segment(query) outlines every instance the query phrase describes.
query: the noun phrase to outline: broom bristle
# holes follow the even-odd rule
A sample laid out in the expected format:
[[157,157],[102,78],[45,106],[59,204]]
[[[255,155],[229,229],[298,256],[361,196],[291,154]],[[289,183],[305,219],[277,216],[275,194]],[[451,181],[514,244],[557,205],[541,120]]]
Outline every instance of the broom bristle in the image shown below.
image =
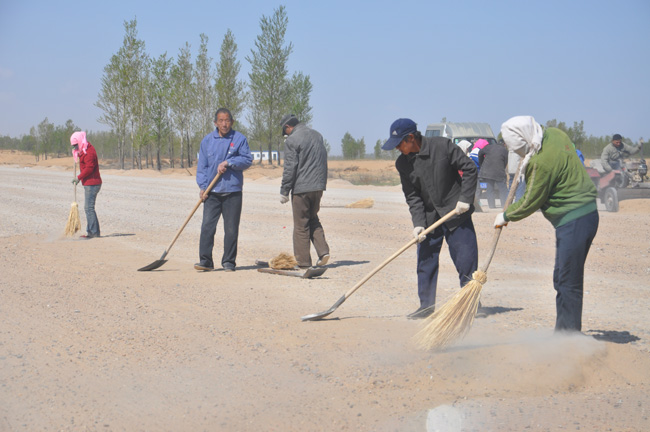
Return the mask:
[[423,327],[414,337],[418,346],[426,350],[441,349],[458,339],[464,337],[471,327],[477,312],[481,291],[486,279],[485,273],[477,270],[473,275],[473,279],[467,284],[437,311],[425,320]]
[[65,236],[71,236],[80,230],[80,223],[78,206],[76,202],[72,202],[68,220],[65,229]]
[[283,252],[269,261],[269,266],[274,269],[285,270],[290,269],[294,269],[298,264],[294,256]]
[[374,199],[372,198],[367,198],[350,204],[348,204],[344,207],[349,208],[369,208],[373,207],[374,203]]

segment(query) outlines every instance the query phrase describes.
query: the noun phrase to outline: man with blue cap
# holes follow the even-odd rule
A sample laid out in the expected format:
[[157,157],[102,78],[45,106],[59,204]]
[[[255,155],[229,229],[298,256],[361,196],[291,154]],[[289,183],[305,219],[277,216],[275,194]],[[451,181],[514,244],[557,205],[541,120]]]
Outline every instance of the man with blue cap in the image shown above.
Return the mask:
[[[382,147],[383,150],[398,149],[402,154],[396,159],[396,167],[399,173],[403,190],[411,215],[414,228],[413,235],[418,240],[417,261],[418,293],[421,306],[407,317],[411,319],[420,319],[425,318],[434,313],[439,265],[439,257],[444,239],[447,243],[450,255],[458,272],[461,287],[471,280],[478,263],[478,253],[476,236],[471,217],[477,181],[478,170],[473,161],[456,145],[450,139],[442,137],[423,137],[411,119],[401,118],[392,123],[390,130],[390,137]],[[458,214],[427,235],[420,235],[426,228],[453,210]]]

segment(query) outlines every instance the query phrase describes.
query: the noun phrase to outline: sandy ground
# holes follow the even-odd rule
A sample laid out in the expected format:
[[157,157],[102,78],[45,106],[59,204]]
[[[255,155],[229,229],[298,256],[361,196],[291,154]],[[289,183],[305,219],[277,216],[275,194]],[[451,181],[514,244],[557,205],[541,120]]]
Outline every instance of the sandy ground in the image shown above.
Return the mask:
[[[310,280],[258,273],[253,262],[291,251],[291,209],[278,203],[280,169],[254,167],[246,175],[237,272],[198,273],[191,267],[197,260],[201,212],[197,212],[167,256],[169,261],[156,272],[135,271],[159,258],[199,198],[192,175],[182,170],[171,172],[101,170],[104,183],[96,205],[104,238],[87,240],[62,238],[73,197],[71,158],[34,162],[32,157],[2,151],[0,173],[0,431],[467,431],[650,430],[650,329],[647,322],[650,305],[650,200],[622,201],[620,213],[600,212],[600,228],[586,265],[583,336],[553,336],[555,311],[553,283],[554,231],[539,213],[504,230],[481,297],[491,314],[477,321],[466,338],[443,352],[421,352],[412,339],[422,323],[404,318],[417,307],[414,249],[409,249],[365,284],[323,322],[301,322],[301,316],[326,310],[346,291],[410,239],[412,224],[399,186],[353,186],[340,178],[330,180],[320,213],[333,256],[324,276]],[[449,298],[458,288],[454,267],[445,251],[439,283],[439,302]],[[495,212],[474,214],[480,252],[489,249]],[[392,162],[367,161],[351,164],[369,172],[392,169]],[[343,206],[371,196],[376,204],[370,209],[350,209]],[[215,258],[221,257],[222,227],[217,230]],[[84,225],[83,188],[76,190]],[[331,168],[344,170],[346,162],[332,162]]]

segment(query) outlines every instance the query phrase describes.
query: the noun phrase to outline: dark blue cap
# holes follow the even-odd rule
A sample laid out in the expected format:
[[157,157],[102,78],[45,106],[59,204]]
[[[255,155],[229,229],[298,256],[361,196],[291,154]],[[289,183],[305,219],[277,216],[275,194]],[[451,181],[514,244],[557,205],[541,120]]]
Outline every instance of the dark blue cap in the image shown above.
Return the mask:
[[409,134],[413,133],[417,131],[417,124],[410,119],[404,118],[400,118],[393,122],[390,128],[390,136],[388,140],[383,144],[382,149],[385,150],[391,150],[398,146],[403,139]]

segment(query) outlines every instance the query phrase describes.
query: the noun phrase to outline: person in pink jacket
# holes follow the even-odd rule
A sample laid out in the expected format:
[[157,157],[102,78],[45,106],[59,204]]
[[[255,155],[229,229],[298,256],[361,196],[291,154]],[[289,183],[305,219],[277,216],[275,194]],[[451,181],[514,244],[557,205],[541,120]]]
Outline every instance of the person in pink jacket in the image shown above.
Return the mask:
[[81,182],[84,188],[85,194],[84,208],[87,222],[86,235],[82,235],[81,238],[89,239],[97,237],[100,237],[100,225],[95,210],[95,204],[97,195],[101,189],[102,181],[100,174],[97,154],[95,149],[86,139],[86,133],[82,131],[72,133],[70,140],[74,159],[80,164],[80,174],[72,181],[75,185]]

